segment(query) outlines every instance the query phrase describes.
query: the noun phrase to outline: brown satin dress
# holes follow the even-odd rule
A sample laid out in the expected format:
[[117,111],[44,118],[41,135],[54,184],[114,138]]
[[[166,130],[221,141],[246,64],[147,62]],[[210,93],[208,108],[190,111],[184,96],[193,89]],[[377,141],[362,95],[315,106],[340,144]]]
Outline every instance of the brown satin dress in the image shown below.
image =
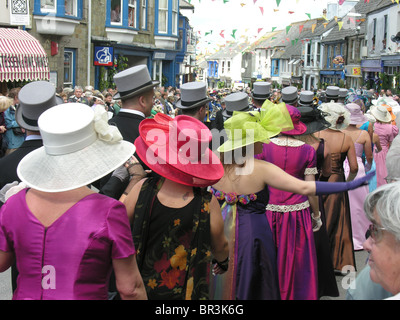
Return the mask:
[[[334,270],[342,271],[343,266],[353,266],[355,269],[355,259],[353,247],[350,210],[348,192],[344,192],[342,193],[332,194],[323,196],[323,200],[326,220],[326,226],[331,248],[331,254]],[[340,153],[331,153],[331,159],[332,173],[328,181],[329,182],[345,182],[345,178],[343,164],[347,156],[347,152],[342,152]]]

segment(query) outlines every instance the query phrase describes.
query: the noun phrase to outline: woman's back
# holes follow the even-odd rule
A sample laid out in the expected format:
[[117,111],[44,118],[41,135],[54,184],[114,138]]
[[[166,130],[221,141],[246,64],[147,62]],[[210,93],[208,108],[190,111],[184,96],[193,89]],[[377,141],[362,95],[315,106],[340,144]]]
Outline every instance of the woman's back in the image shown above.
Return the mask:
[[107,299],[108,282],[112,266],[112,259],[118,259],[125,258],[135,253],[133,245],[125,207],[118,201],[96,193],[88,195],[71,207],[51,223],[47,225],[43,224],[30,209],[26,196],[28,189],[24,189],[12,198],[2,207],[1,226],[7,238],[8,244],[12,244],[12,248],[4,248],[4,244],[0,244],[0,249],[6,249],[15,251],[17,266],[19,274],[13,299],[55,299],[59,300],[96,299]]

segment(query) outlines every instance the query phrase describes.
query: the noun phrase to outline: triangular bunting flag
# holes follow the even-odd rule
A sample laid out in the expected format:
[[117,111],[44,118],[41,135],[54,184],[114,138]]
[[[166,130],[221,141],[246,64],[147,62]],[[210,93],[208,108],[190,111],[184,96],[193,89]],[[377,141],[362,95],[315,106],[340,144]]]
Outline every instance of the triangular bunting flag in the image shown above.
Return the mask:
[[290,25],[286,27],[286,34],[288,34],[288,33],[291,28],[291,26]]
[[241,7],[245,6],[247,4],[243,3],[240,3]]
[[271,33],[272,32],[278,27],[272,27]]
[[311,14],[309,13],[305,13],[309,18],[310,20],[311,18]]
[[258,28],[258,33],[260,33],[263,28]]
[[259,7],[260,10],[262,15],[263,15],[264,9],[263,11],[263,7]]
[[220,36],[224,38],[224,33],[223,35],[224,30],[221,30],[220,35]]
[[276,0],[277,6],[279,7],[281,0]]
[[212,34],[212,30],[210,31],[205,33],[205,37],[206,36],[210,34]]
[[329,23],[324,23],[323,26],[324,24],[324,28],[326,28],[328,24]]
[[233,31],[232,29],[232,33],[231,35],[235,40],[236,38],[235,39],[235,34],[237,30],[238,29],[234,29]]
[[343,21],[340,21],[338,22],[339,30],[340,31],[343,25]]
[[346,0],[339,0],[339,5],[342,5],[345,1]]
[[318,24],[312,24],[312,33],[314,33],[315,29],[317,25]]
[[288,11],[289,14],[293,14],[295,12],[293,11]]
[[304,25],[300,25],[299,28],[299,33],[301,33],[304,27]]

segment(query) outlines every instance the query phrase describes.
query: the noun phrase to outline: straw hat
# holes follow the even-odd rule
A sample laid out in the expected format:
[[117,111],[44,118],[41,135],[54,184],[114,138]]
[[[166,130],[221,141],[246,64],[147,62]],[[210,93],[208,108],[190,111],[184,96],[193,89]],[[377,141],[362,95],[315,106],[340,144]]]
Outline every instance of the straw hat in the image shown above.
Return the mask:
[[323,103],[317,108],[320,110],[325,114],[325,120],[329,122],[332,125],[328,128],[335,130],[341,130],[347,128],[350,122],[350,112],[345,108],[343,104],[332,102],[328,102],[330,103]]
[[373,105],[370,109],[370,113],[375,117],[375,119],[381,122],[391,122],[392,120],[392,118],[389,112],[385,106],[381,105],[376,105],[378,106]]
[[108,119],[107,112],[100,106],[94,111],[86,105],[77,103],[68,103],[56,106],[45,111],[38,119],[38,124],[43,140],[43,147],[32,151],[21,160],[17,168],[17,173],[22,182],[35,189],[46,192],[63,192],[85,186],[97,180],[118,168],[136,151],[133,144],[123,140],[121,135],[116,127],[108,125]]
[[206,187],[216,183],[221,179],[224,173],[223,167],[218,157],[208,148],[212,137],[210,130],[200,121],[192,117],[184,115],[180,115],[174,118],[166,117],[158,112],[153,119],[146,119],[141,122],[139,127],[140,136],[135,140],[136,151],[139,156],[148,167],[158,174],[170,180],[186,185],[197,187]]

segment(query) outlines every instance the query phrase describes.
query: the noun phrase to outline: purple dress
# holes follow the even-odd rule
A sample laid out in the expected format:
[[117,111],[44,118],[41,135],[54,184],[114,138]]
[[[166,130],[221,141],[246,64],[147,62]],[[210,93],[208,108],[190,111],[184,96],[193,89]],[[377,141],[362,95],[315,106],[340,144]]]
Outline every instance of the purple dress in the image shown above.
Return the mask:
[[211,297],[215,300],[280,300],[280,292],[279,290],[275,248],[271,230],[265,215],[265,207],[268,202],[269,195],[267,189],[263,189],[256,193],[248,195],[238,195],[235,193],[226,193],[210,188],[220,202],[224,221],[224,232],[229,241],[229,255],[230,259],[228,271],[221,275],[214,276],[211,289]]
[[[265,211],[272,230],[277,252],[277,261],[280,291],[282,300],[318,300],[317,259],[308,197],[303,195],[283,191],[270,187],[270,199]],[[276,165],[289,174],[299,179],[304,180],[306,174],[317,174],[316,161],[316,153],[313,147],[300,141],[288,140],[284,137],[271,139],[270,144],[264,144],[263,152],[260,158]]]
[[380,152],[376,153],[374,148],[373,156],[376,164],[376,169],[377,187],[378,187],[387,183],[384,179],[387,175],[386,162],[386,156],[388,152],[390,144],[397,135],[399,131],[398,127],[394,125],[390,124],[380,123],[376,122],[378,123],[374,123],[374,131],[379,137],[380,142],[382,149]]
[[18,272],[17,287],[12,299],[47,300],[100,300],[108,298],[108,283],[112,268],[112,259],[120,259],[129,257],[135,253],[129,222],[125,206],[121,202],[97,193],[86,196],[70,208],[48,227],[44,227],[28,208],[25,197],[28,189],[24,189],[7,201],[0,210],[0,250],[15,253]]

